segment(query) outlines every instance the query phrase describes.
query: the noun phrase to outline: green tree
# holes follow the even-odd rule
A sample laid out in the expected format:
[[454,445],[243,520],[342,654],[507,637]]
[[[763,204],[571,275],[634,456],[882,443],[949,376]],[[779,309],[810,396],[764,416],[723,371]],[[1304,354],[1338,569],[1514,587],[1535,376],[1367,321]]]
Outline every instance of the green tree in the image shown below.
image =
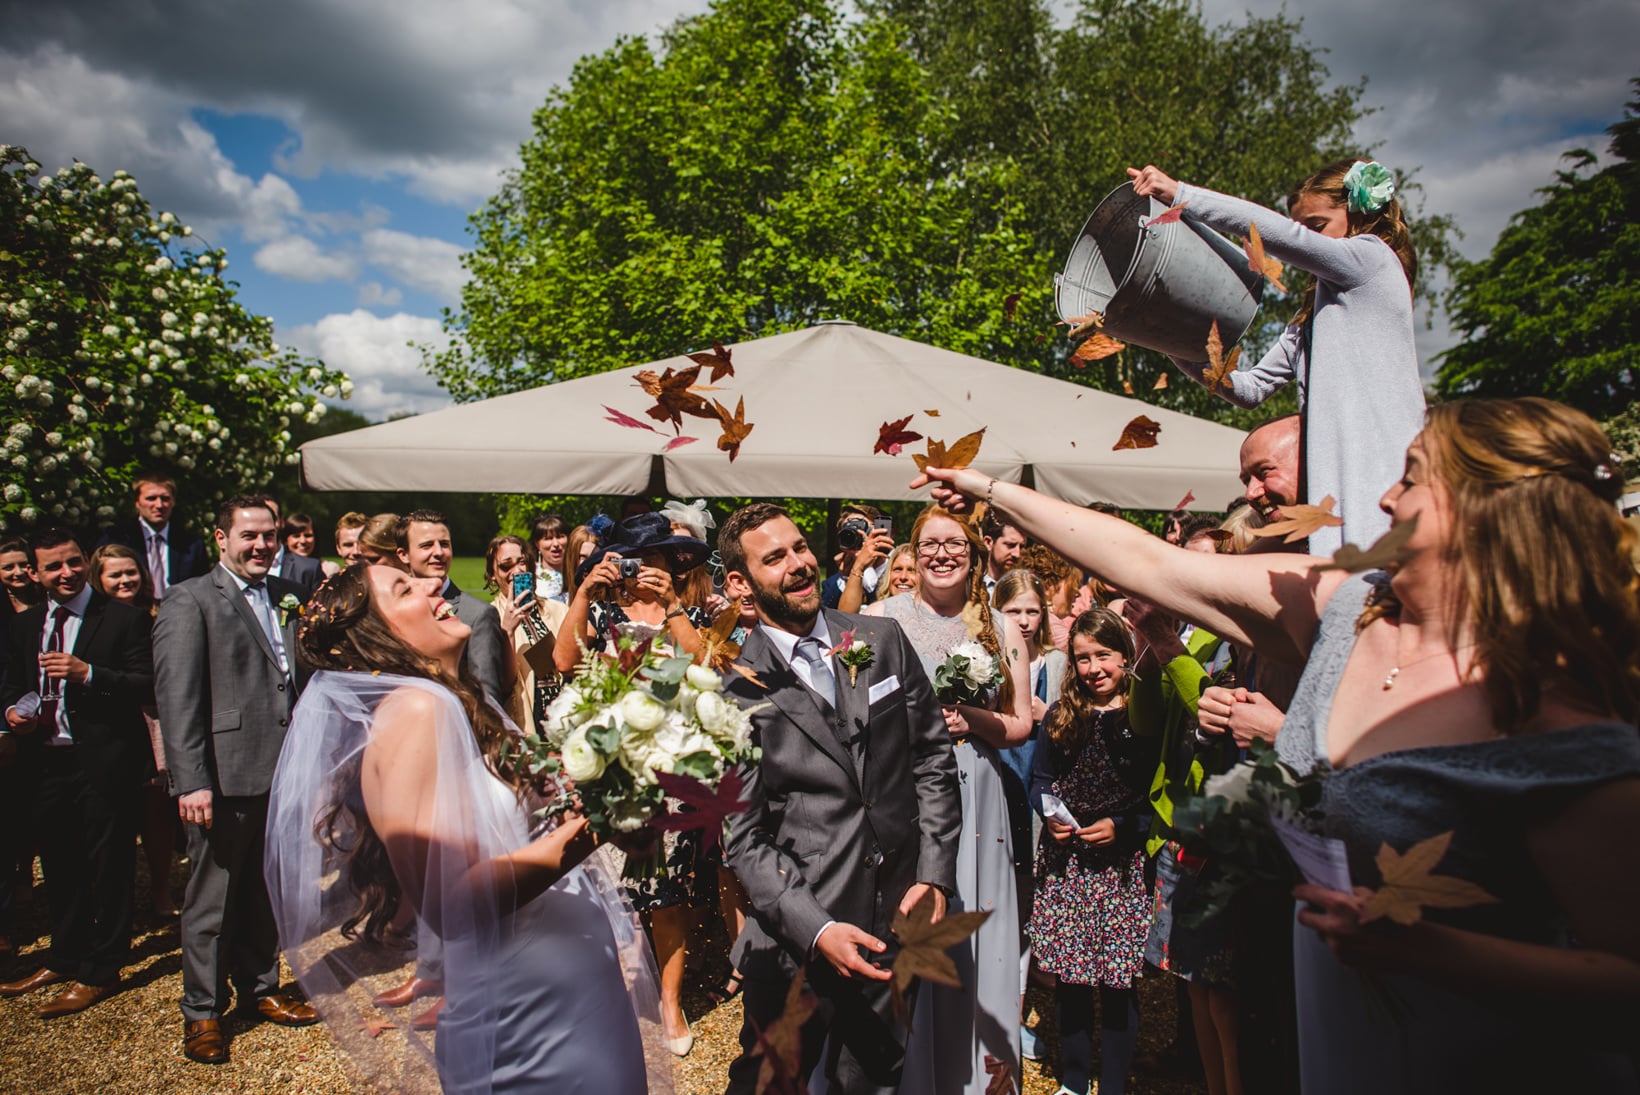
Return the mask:
[[1567,153],[1569,166],[1557,172],[1555,182],[1539,190],[1542,202],[1515,215],[1486,259],[1457,266],[1447,301],[1454,328],[1465,340],[1442,355],[1435,386],[1443,397],[1544,395],[1571,404],[1599,418],[1616,414],[1640,394],[1640,98],[1627,104],[1624,119],[1610,126],[1612,163],[1594,172],[1595,156],[1585,149]]
[[0,146],[0,321],[5,337],[0,353],[0,415],[6,426],[0,457],[6,464],[0,527],[16,531],[48,518],[87,527],[110,520],[126,503],[133,473],[144,468],[172,469],[186,479],[187,518],[198,525],[224,497],[267,483],[277,467],[296,460],[291,425],[320,419],[327,410],[317,397],[349,394],[352,385],[343,374],[274,344],[272,321],[245,312],[222,273],[229,264],[224,250],[197,247],[190,229],[169,213],[155,213],[123,170],[105,181],[80,162],[47,176],[20,147]]

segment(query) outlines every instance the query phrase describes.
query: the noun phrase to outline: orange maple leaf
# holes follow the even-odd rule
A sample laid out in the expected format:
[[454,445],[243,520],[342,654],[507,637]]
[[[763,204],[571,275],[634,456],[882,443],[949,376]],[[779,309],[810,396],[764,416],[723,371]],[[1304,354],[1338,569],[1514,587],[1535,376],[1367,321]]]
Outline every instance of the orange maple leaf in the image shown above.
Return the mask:
[[1277,290],[1285,294],[1287,290],[1280,279],[1285,267],[1279,261],[1265,254],[1260,234],[1256,224],[1250,224],[1245,246],[1250,270],[1267,278]]
[[977,456],[986,428],[962,437],[948,448],[944,443],[930,438],[927,442],[927,454],[911,454],[920,472],[929,466],[952,469],[968,467]]
[[1157,445],[1161,425],[1145,415],[1139,415],[1129,422],[1124,428],[1117,442],[1112,446],[1112,450],[1149,448]]
[[1397,853],[1386,843],[1382,844],[1375,860],[1384,883],[1368,900],[1361,917],[1362,924],[1384,916],[1403,926],[1416,924],[1426,908],[1464,908],[1482,904],[1497,903],[1498,899],[1476,884],[1464,879],[1434,874],[1433,870],[1445,856],[1455,833],[1447,831],[1415,844],[1404,853]]
[[740,397],[733,415],[720,403],[714,400],[712,405],[724,430],[717,443],[720,450],[727,452],[732,463],[736,458],[741,444],[753,429],[755,424],[745,422],[744,397]]
[[1236,370],[1236,365],[1240,355],[1239,345],[1232,350],[1227,359],[1223,355],[1223,347],[1216,319],[1211,326],[1206,347],[1208,366],[1203,375],[1203,381],[1209,391],[1214,391],[1227,380],[1228,376]]
[[1100,360],[1113,355],[1125,348],[1125,343],[1101,333],[1096,333],[1081,344],[1072,354],[1072,361],[1079,363]]
[[1251,531],[1254,537],[1267,537],[1284,536],[1287,544],[1304,539],[1323,527],[1339,527],[1343,525],[1342,518],[1332,513],[1337,501],[1332,495],[1326,495],[1319,505],[1298,504],[1281,506],[1282,519]]
[[710,368],[709,383],[714,384],[724,376],[734,377],[735,373],[731,360],[731,353],[721,342],[713,341],[713,350],[693,352],[686,356],[698,365]]

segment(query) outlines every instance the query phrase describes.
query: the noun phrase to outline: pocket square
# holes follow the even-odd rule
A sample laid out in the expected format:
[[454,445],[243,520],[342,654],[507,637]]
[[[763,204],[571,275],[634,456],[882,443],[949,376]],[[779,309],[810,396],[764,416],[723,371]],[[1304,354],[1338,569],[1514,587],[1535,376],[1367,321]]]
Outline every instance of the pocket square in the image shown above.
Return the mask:
[[897,675],[892,675],[886,679],[871,685],[868,691],[868,705],[873,704],[884,697],[892,694],[900,689],[900,684]]

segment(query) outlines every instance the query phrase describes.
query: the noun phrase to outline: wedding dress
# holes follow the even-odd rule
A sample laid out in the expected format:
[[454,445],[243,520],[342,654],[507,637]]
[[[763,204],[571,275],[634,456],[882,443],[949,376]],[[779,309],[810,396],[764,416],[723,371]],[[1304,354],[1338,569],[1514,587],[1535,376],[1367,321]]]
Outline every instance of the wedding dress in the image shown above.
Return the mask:
[[[539,1092],[632,1095],[673,1090],[661,1033],[656,970],[641,928],[599,852],[521,908],[506,907],[490,872],[472,869],[530,843],[531,817],[514,792],[488,769],[458,699],[432,680],[322,671],[313,677],[298,704],[272,785],[264,866],[283,950],[306,994],[327,1023],[356,1082],[382,1090],[472,1093]],[[321,841],[316,823],[338,801],[364,816],[360,773],[378,705],[403,689],[421,690],[435,699],[436,716],[426,728],[437,753],[436,785],[430,792],[431,838],[416,864],[399,863],[405,903],[395,923],[411,941],[419,931],[433,931],[443,944],[445,1003],[433,1032],[412,1029],[414,1009],[378,1010],[371,995],[405,980],[414,967],[415,950],[344,937],[340,925],[359,909],[343,856],[356,836],[343,824],[341,840]]]

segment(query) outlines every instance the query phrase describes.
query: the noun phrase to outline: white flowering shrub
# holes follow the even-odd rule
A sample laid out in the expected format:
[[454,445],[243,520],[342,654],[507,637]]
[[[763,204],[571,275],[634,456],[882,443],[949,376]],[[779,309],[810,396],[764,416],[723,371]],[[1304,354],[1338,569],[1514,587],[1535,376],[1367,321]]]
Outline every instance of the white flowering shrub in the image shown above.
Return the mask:
[[236,301],[236,284],[225,280],[226,252],[202,246],[171,212],[155,214],[127,172],[104,180],[82,163],[45,175],[23,148],[0,144],[0,513],[0,529],[20,531],[46,518],[93,528],[126,511],[133,473],[150,467],[176,473],[186,519],[201,527],[221,499],[265,485],[279,465],[296,462],[288,428],[294,418],[314,422],[325,413],[319,394],[350,394],[347,376],[274,343],[272,320],[249,313]]

